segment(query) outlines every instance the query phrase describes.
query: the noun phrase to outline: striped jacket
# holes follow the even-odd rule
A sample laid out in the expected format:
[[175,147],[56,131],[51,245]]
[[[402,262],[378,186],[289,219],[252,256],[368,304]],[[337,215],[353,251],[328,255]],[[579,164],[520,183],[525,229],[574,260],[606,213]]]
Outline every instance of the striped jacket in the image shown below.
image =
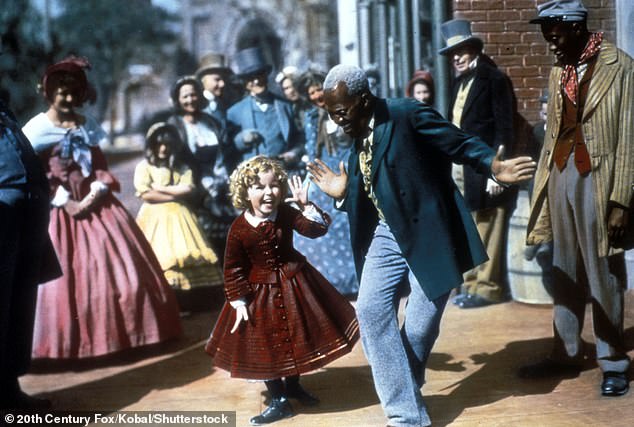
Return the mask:
[[[582,118],[582,129],[586,145],[591,158],[592,172],[590,176],[593,184],[597,222],[599,256],[607,256],[621,251],[609,246],[607,231],[608,202],[614,202],[626,207],[630,206],[634,191],[634,60],[610,43],[604,41],[595,66]],[[561,125],[563,100],[560,88],[561,67],[556,66],[551,70],[549,82],[549,93],[554,94],[549,101],[546,133],[536,174],[527,233],[527,244],[536,244],[552,240],[552,232],[547,194],[547,184],[553,163],[553,149]],[[634,216],[630,212],[630,221],[634,221]]]

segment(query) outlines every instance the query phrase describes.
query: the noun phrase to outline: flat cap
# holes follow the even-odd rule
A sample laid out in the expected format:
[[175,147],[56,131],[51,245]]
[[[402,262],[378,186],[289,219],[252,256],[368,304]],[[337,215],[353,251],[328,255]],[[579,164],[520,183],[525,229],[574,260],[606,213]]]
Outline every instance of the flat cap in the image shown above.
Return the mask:
[[586,20],[588,12],[580,0],[552,0],[538,6],[538,16],[529,22],[533,24],[538,24],[555,21],[564,22],[578,22]]

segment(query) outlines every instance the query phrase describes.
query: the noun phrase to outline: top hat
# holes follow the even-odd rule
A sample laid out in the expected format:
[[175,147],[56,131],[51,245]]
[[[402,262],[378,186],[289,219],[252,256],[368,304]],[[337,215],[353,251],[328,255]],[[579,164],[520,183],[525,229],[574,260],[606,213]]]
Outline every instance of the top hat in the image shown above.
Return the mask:
[[454,19],[441,24],[441,33],[446,42],[447,46],[443,48],[439,49],[438,53],[444,55],[448,55],[457,48],[467,45],[471,45],[475,47],[479,50],[482,50],[483,46],[483,41],[479,38],[472,35],[471,28],[471,22],[461,19]]
[[268,75],[272,69],[272,66],[265,61],[263,53],[261,49],[256,47],[252,47],[238,51],[233,58],[234,63],[237,70],[235,74],[239,77],[242,77],[259,73],[265,73]]
[[225,64],[225,56],[219,53],[212,53],[207,54],[202,57],[200,61],[199,66],[195,73],[196,77],[199,79],[206,74],[214,73],[221,74],[229,74],[233,71]]
[[588,11],[581,2],[580,0],[552,0],[538,6],[538,16],[528,22],[535,24],[539,24],[547,22],[578,22],[586,20]]

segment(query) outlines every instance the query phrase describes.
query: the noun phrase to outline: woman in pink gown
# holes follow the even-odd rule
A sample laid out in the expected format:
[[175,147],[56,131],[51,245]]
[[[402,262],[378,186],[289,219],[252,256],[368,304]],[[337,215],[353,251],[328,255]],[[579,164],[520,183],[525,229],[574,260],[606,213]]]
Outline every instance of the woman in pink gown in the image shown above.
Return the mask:
[[111,192],[119,190],[119,183],[109,171],[99,143],[107,136],[96,121],[75,111],[89,98],[89,88],[84,70],[89,64],[83,59],[71,57],[47,68],[41,85],[50,108],[31,119],[23,130],[42,159],[48,175],[52,198],[49,231],[63,271],[63,276],[39,287],[32,354],[33,358],[74,359],[101,356],[125,349],[160,342],[180,335],[181,329],[178,307],[174,295],[166,282],[159,264],[149,244],[131,216]]

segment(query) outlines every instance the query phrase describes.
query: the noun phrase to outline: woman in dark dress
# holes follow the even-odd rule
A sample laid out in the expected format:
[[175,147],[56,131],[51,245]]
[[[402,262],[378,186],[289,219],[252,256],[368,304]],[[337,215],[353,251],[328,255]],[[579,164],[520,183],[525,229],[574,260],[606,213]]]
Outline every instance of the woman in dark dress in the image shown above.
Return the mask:
[[238,214],[232,206],[228,194],[229,173],[235,165],[232,147],[229,143],[225,130],[218,120],[203,111],[207,105],[202,84],[195,76],[183,76],[175,82],[171,90],[171,96],[174,112],[167,122],[176,126],[184,143],[176,154],[193,170],[197,191],[189,201],[211,245],[222,261],[228,228]]

